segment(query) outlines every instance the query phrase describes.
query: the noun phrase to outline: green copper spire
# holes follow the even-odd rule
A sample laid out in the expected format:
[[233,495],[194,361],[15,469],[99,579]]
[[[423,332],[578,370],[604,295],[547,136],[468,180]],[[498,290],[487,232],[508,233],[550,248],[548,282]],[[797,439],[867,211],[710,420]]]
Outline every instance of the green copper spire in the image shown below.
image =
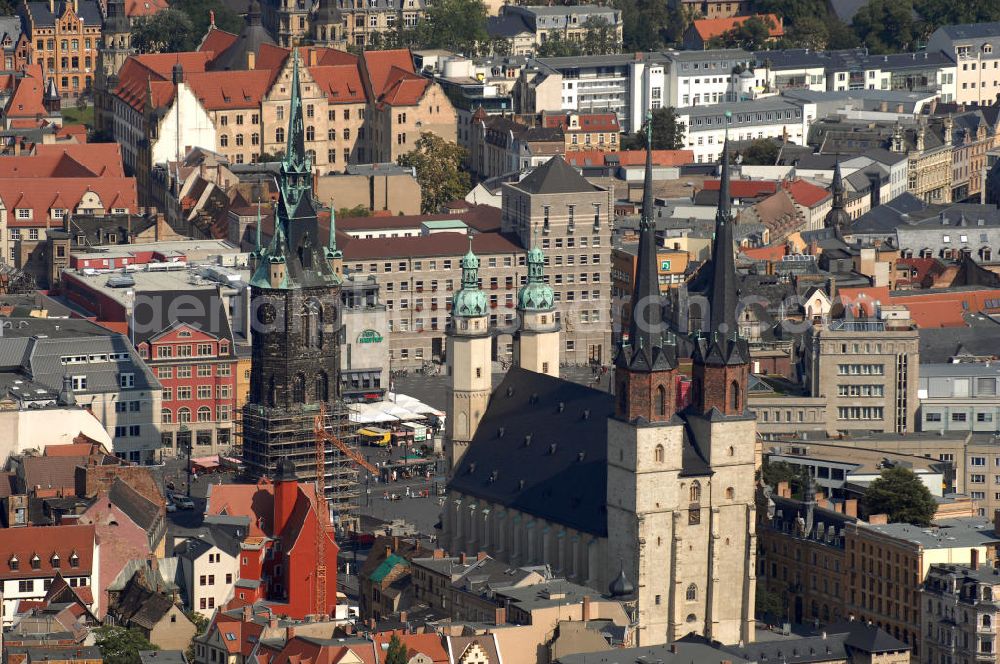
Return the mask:
[[284,170],[309,171],[311,165],[305,149],[305,134],[300,93],[299,58],[297,48],[293,52],[293,65],[289,114],[290,122],[287,135],[286,151],[283,161]]
[[479,287],[479,280],[478,276],[479,260],[472,250],[472,233],[468,235],[469,245],[468,251],[461,260],[462,274],[462,285],[460,290],[455,294],[453,302],[453,316],[470,317],[484,316],[486,312],[486,297]]
[[518,309],[525,312],[542,311],[550,311],[554,306],[554,296],[552,288],[544,281],[544,254],[537,244],[537,233],[532,247],[527,254],[527,264],[528,268],[527,283],[518,291]]
[[331,200],[330,211],[330,216],[328,240],[328,244],[326,248],[326,253],[329,258],[338,258],[342,257],[342,252],[337,248],[335,232],[335,217],[336,211],[333,203]]
[[256,237],[255,252],[259,257],[262,253],[262,229],[261,202],[258,197],[257,205],[256,228]]

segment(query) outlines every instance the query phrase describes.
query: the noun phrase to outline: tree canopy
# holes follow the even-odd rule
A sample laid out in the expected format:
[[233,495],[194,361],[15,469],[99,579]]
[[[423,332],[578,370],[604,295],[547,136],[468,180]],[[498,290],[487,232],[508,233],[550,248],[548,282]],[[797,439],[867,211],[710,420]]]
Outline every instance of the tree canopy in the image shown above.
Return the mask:
[[[653,150],[665,150],[682,149],[685,145],[685,125],[678,120],[674,107],[663,107],[652,111],[652,134]],[[643,128],[638,132],[622,139],[622,149],[646,149],[646,136]]]
[[779,154],[779,146],[771,139],[763,138],[754,140],[748,148],[742,154],[742,164],[751,165],[775,165]]
[[428,6],[424,19],[418,23],[415,38],[422,48],[444,48],[470,55],[479,53],[490,40],[486,30],[487,12],[485,4],[480,0],[439,0]]
[[397,635],[393,634],[388,645],[386,656],[386,664],[406,664],[409,658],[407,649]]
[[763,49],[771,38],[771,31],[775,26],[774,22],[769,16],[753,16],[709,42],[712,48],[739,48],[752,51]]
[[104,664],[134,664],[139,661],[139,652],[145,650],[158,650],[159,648],[148,641],[138,630],[125,628],[120,626],[110,626],[106,625],[96,628],[95,633],[96,638],[95,643],[101,651]]
[[863,495],[861,505],[865,514],[887,514],[890,522],[903,522],[921,526],[929,525],[936,512],[936,503],[929,490],[912,470],[902,467],[893,467],[883,471],[880,477],[872,482]]
[[191,21],[196,39],[198,43],[208,30],[210,25],[211,17],[214,13],[215,24],[217,28],[236,34],[240,33],[244,25],[244,20],[237,11],[233,9],[222,0],[171,0],[171,7],[185,13]]
[[615,30],[605,18],[590,17],[583,25],[586,30],[582,40],[570,39],[565,39],[557,32],[550,33],[549,38],[539,46],[535,53],[539,56],[547,57],[594,55],[600,55],[616,53],[621,49]]
[[196,36],[193,24],[188,15],[176,9],[166,9],[150,16],[137,18],[133,24],[131,33],[132,45],[141,53],[170,53],[192,51],[197,47],[200,37]]
[[424,131],[416,143],[414,149],[398,158],[398,164],[415,168],[417,182],[421,188],[421,210],[424,214],[437,212],[441,206],[456,199],[464,197],[470,188],[470,176],[462,167],[467,152],[455,143],[446,141],[438,135]]

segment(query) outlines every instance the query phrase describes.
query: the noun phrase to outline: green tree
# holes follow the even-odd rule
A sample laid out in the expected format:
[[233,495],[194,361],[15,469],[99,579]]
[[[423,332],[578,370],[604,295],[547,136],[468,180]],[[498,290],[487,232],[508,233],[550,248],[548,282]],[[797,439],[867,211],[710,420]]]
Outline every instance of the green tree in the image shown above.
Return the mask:
[[752,51],[764,49],[771,39],[771,31],[775,26],[774,22],[769,16],[752,16],[739,25],[710,41],[710,45],[714,48],[739,48]]
[[387,650],[385,664],[406,664],[409,658],[407,648],[402,642],[396,634],[391,637]]
[[853,30],[870,52],[877,54],[916,50],[921,28],[914,18],[913,0],[872,0],[867,4],[861,7],[855,15],[852,24]]
[[416,40],[423,48],[445,48],[472,56],[491,41],[486,31],[487,11],[483,0],[441,0],[430,5],[427,9],[425,17],[417,26]]
[[770,616],[779,621],[784,621],[787,617],[787,609],[786,604],[782,597],[777,593],[768,590],[763,582],[757,581],[755,593],[755,612],[758,617]]
[[862,496],[861,506],[866,515],[877,514],[887,514],[890,522],[904,522],[919,526],[928,526],[936,512],[936,503],[929,490],[912,470],[902,467],[893,467],[883,471],[880,477],[872,482]]
[[371,215],[371,213],[367,206],[360,204],[350,208],[339,208],[336,213],[337,219],[359,217],[367,217]]
[[590,17],[583,24],[586,31],[583,40],[583,51],[585,55],[600,55],[611,54],[619,52],[620,46],[616,31],[607,20],[601,17]]
[[173,9],[166,9],[150,16],[137,19],[133,24],[131,37],[133,46],[141,53],[169,53],[191,51],[197,47],[199,38],[196,34],[191,19],[183,12]]
[[96,638],[95,643],[101,651],[104,664],[134,664],[139,661],[139,652],[145,650],[158,650],[159,648],[148,641],[138,630],[115,626],[105,626],[97,627],[95,631]]
[[779,146],[771,139],[755,139],[751,144],[744,152],[742,156],[742,164],[749,165],[775,165],[779,154]]
[[805,475],[800,468],[782,461],[774,462],[767,460],[762,463],[761,476],[762,482],[775,490],[779,483],[787,482],[793,494],[797,493],[801,495],[806,479]]
[[[682,149],[685,144],[685,125],[679,121],[674,107],[663,107],[652,111],[652,135],[653,149],[660,150]],[[643,128],[637,133],[623,138],[621,144],[623,149],[646,149],[646,136]]]
[[573,40],[563,39],[559,33],[550,33],[548,38],[535,50],[538,57],[567,57],[584,55],[583,48],[581,43]]
[[788,46],[798,48],[810,48],[816,50],[822,50],[826,48],[830,37],[830,29],[828,23],[818,16],[805,16],[789,28],[786,40]]
[[[200,636],[205,634],[211,622],[201,614],[195,611],[185,611],[185,615],[194,625],[196,629],[195,636]],[[185,652],[188,663],[194,663],[196,655],[194,639],[193,638]]]
[[212,15],[214,15],[215,24],[217,28],[237,34],[244,28],[244,20],[239,13],[230,7],[222,0],[171,0],[171,7],[185,13],[191,21],[198,40],[208,31]]
[[612,5],[622,11],[622,24],[623,30],[622,51],[627,52],[652,51],[660,49],[677,40],[682,32],[680,15],[667,7],[668,3],[658,0],[612,0]]
[[470,176],[462,167],[467,152],[455,143],[446,141],[438,135],[424,131],[416,143],[413,150],[399,157],[398,164],[415,168],[417,182],[421,188],[421,211],[426,214],[438,211],[442,205],[464,196],[470,189]]

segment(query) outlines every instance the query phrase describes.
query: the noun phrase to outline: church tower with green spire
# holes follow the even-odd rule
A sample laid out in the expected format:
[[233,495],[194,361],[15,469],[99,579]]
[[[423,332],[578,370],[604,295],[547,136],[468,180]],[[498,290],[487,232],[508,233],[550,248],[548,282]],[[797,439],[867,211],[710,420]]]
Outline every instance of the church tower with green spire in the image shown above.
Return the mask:
[[[274,228],[269,243],[262,244],[258,219],[257,244],[251,256],[252,359],[249,400],[243,411],[243,458],[248,472],[253,478],[274,477],[280,462],[288,460],[295,464],[297,476],[304,481],[315,480],[314,418],[324,407],[329,428],[344,440],[347,427],[346,409],[340,400],[339,365],[341,328],[341,254],[336,248],[332,225],[327,235],[321,232],[317,218],[318,204],[314,197],[312,163],[305,149],[302,101],[300,96],[298,52],[293,50],[293,70],[286,152],[278,173],[279,198],[274,211]],[[357,503],[357,469],[336,448],[327,449],[326,494],[336,519],[349,520]]]
[[479,284],[479,260],[472,249],[472,238],[470,234],[468,251],[461,260],[462,274],[461,288],[455,294],[452,302],[451,321],[447,331],[447,362],[449,375],[447,433],[448,457],[452,468],[458,463],[474,436],[487,407],[491,390],[491,352],[492,340],[487,309],[487,299]]
[[528,273],[526,283],[518,292],[517,309],[519,326],[514,336],[513,351],[513,362],[524,369],[557,377],[559,373],[560,341],[560,324],[556,317],[553,289],[545,282],[544,268],[545,256],[536,243],[527,254]]

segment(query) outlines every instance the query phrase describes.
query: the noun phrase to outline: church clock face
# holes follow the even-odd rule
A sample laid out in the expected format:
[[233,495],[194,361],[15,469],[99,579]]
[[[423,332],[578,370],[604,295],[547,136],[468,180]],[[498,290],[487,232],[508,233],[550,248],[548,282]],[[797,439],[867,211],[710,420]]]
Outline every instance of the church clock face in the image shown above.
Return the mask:
[[272,324],[276,319],[276,310],[274,306],[268,303],[263,303],[258,309],[258,320],[263,324]]

